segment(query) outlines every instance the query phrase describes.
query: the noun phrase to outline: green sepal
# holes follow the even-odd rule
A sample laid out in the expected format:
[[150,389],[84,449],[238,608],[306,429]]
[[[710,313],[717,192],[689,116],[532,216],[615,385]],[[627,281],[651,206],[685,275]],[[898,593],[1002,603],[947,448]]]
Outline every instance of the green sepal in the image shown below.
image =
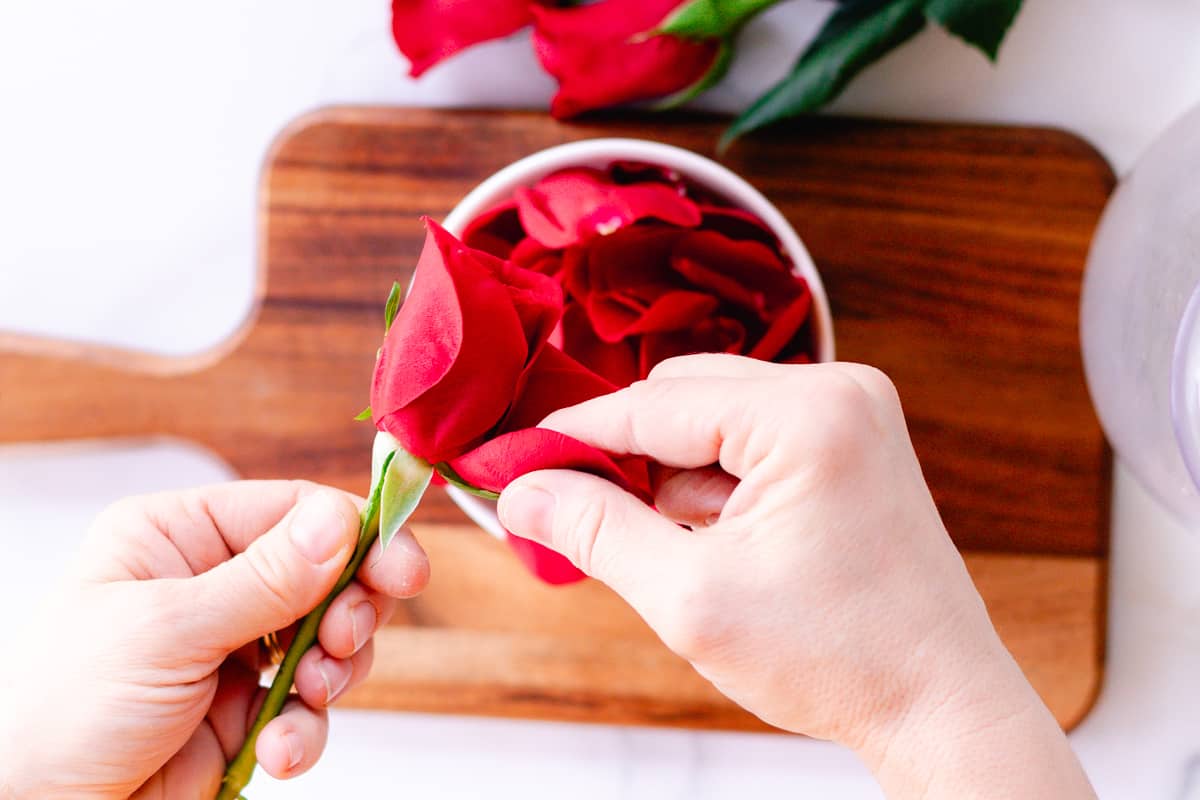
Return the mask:
[[445,479],[447,483],[463,491],[478,497],[491,500],[495,500],[499,498],[499,493],[473,486],[464,480],[446,462],[442,462],[435,465],[436,471]]
[[433,468],[429,463],[400,449],[396,449],[388,457],[382,472],[380,503],[380,523],[379,534],[382,547],[385,551],[391,541],[418,505],[432,478]]
[[702,77],[692,84],[654,103],[651,108],[657,111],[672,109],[689,102],[718,83],[726,74],[732,62],[733,48],[731,41],[726,39],[721,42],[715,58],[709,69]]
[[371,407],[367,406],[353,418],[356,421],[362,421],[367,420],[372,418],[373,414]]
[[834,99],[861,70],[924,28],[923,0],[845,0],[830,16],[821,30],[805,50],[789,74],[756,101],[731,124],[721,137],[718,150],[723,151],[740,135],[778,120],[816,109]]
[[[383,485],[383,479],[377,479],[372,487],[370,495],[361,515],[361,530],[365,532],[371,530],[375,524],[375,519],[379,515]],[[380,474],[385,475],[395,454],[394,452],[386,455],[383,460]]]
[[646,33],[646,37],[667,34],[689,39],[727,39],[737,32],[753,17],[781,0],[689,0],[676,8],[656,27]]
[[1023,0],[926,0],[924,11],[926,16],[969,44],[975,46],[994,62],[997,57],[1000,45],[1021,8]]
[[385,335],[389,330],[398,312],[403,291],[401,286],[398,282],[394,282],[385,305]]

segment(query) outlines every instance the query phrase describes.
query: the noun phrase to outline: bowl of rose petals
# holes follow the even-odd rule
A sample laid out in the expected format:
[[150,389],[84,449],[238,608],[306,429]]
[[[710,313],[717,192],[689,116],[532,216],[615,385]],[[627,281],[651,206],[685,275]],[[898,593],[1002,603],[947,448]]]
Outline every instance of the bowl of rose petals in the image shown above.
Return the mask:
[[[464,245],[555,280],[562,289],[563,310],[547,343],[616,389],[645,377],[656,364],[674,356],[705,352],[731,353],[782,363],[822,362],[834,359],[832,317],[819,273],[798,235],[776,207],[744,179],[714,161],[682,148],[637,139],[593,139],[552,147],[515,162],[483,181],[445,218],[444,228]],[[494,502],[451,484],[447,488],[453,500],[482,528],[501,539],[507,536],[497,517]],[[539,552],[518,551],[537,574],[557,584],[578,576]],[[535,425],[541,420],[528,418],[510,425]]]

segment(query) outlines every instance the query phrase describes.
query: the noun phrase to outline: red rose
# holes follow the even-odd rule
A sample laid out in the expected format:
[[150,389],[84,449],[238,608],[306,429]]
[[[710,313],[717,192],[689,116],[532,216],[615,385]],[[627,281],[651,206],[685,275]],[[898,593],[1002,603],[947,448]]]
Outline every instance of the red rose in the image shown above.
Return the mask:
[[397,45],[410,62],[411,75],[416,77],[438,62],[474,44],[512,34],[531,22],[530,0],[392,0],[392,31]]
[[682,180],[677,174],[651,165],[615,163],[607,171],[572,169],[551,175],[475,220],[466,230],[465,241],[562,281],[566,292],[563,320],[551,341],[586,366],[620,387],[646,375],[657,362],[673,356],[697,352],[728,352],[781,362],[813,361],[811,295],[805,281],[791,272],[791,263],[776,237],[761,220]]
[[[497,492],[522,473],[542,468],[574,468],[593,472],[647,497],[648,475],[641,459],[614,460],[600,451],[566,436],[534,427],[550,412],[614,390],[614,385],[546,342],[562,314],[563,296],[557,280],[461,243],[437,224],[427,220],[428,234],[409,292],[383,341],[373,379],[371,406],[376,427],[395,436],[405,450],[437,465],[476,488]],[[534,572],[548,582],[561,583],[583,577],[567,560],[535,543],[512,538],[513,547]]]
[[486,253],[463,246],[436,223],[427,220],[429,232],[410,291],[381,348],[372,385],[371,406],[375,426],[394,435],[409,452],[433,462],[444,461],[471,448],[497,427],[509,409],[523,374],[537,356],[562,313],[561,289],[550,278],[518,267]]
[[717,41],[696,42],[666,35],[643,38],[638,35],[654,29],[682,0],[602,0],[598,2],[561,8],[534,6],[534,49],[543,66],[559,83],[559,90],[552,103],[551,112],[556,117],[569,117],[591,109],[673,94],[700,81],[714,64],[720,47]]

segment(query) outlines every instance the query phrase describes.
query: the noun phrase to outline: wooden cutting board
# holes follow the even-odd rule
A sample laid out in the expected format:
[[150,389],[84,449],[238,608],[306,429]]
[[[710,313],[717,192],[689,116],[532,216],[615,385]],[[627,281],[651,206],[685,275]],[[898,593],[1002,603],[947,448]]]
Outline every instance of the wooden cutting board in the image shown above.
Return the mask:
[[[1108,526],[1108,453],[1086,393],[1076,335],[1080,279],[1091,234],[1114,180],[1108,165],[1089,145],[1065,132],[1030,128],[892,123],[818,117],[740,141],[724,160],[774,201],[797,228],[823,275],[833,307],[839,357],[883,367],[897,382],[927,479],[1003,638],[1064,727],[1083,718],[1096,696],[1102,675]],[[627,116],[563,125],[537,113],[348,108],[317,112],[284,130],[265,160],[260,199],[259,303],[237,336],[210,352],[183,360],[0,334],[0,442],[169,435],[205,444],[245,477],[305,477],[364,493],[367,487],[372,430],[350,418],[363,407],[391,281],[406,282],[422,244],[421,214],[441,217],[480,179],[521,156],[563,141],[611,135],[654,138],[711,155],[722,120],[687,116]],[[552,589],[529,577],[502,545],[474,528],[441,492],[432,492],[413,522],[433,561],[433,583],[379,637],[374,675],[347,700],[365,707],[760,730],[763,724],[730,704],[663,646],[628,607],[597,582]]]

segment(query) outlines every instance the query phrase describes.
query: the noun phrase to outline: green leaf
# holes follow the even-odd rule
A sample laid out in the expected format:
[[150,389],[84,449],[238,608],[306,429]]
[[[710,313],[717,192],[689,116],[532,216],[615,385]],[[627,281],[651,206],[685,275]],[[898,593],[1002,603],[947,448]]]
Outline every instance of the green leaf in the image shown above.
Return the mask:
[[1022,0],[925,0],[925,15],[965,41],[981,50],[990,60],[995,61],[1001,43],[1022,5]]
[[442,462],[435,466],[436,471],[451,485],[472,495],[491,500],[495,500],[499,498],[499,493],[476,487],[468,483],[450,467],[448,463]]
[[668,34],[693,39],[728,38],[735,33],[754,16],[780,0],[689,0],[676,8],[655,28],[645,34],[647,38],[654,35]]
[[787,76],[761,97],[736,119],[722,136],[719,146],[723,150],[740,135],[778,120],[816,109],[834,99],[860,71],[920,31],[926,25],[922,9],[924,0],[846,0],[834,11]]
[[429,463],[402,450],[397,448],[388,458],[382,473],[380,503],[380,539],[384,550],[415,509],[428,486],[434,470]]
[[727,72],[732,61],[733,49],[730,40],[725,40],[721,43],[713,63],[705,75],[691,85],[657,102],[651,107],[655,110],[666,110],[680,106],[690,101],[709,89],[721,80]]
[[390,328],[394,320],[400,306],[401,297],[403,290],[398,282],[394,282],[385,305],[385,334]]
[[371,407],[367,406],[353,418],[356,421],[362,421],[367,420],[372,418],[373,414]]

